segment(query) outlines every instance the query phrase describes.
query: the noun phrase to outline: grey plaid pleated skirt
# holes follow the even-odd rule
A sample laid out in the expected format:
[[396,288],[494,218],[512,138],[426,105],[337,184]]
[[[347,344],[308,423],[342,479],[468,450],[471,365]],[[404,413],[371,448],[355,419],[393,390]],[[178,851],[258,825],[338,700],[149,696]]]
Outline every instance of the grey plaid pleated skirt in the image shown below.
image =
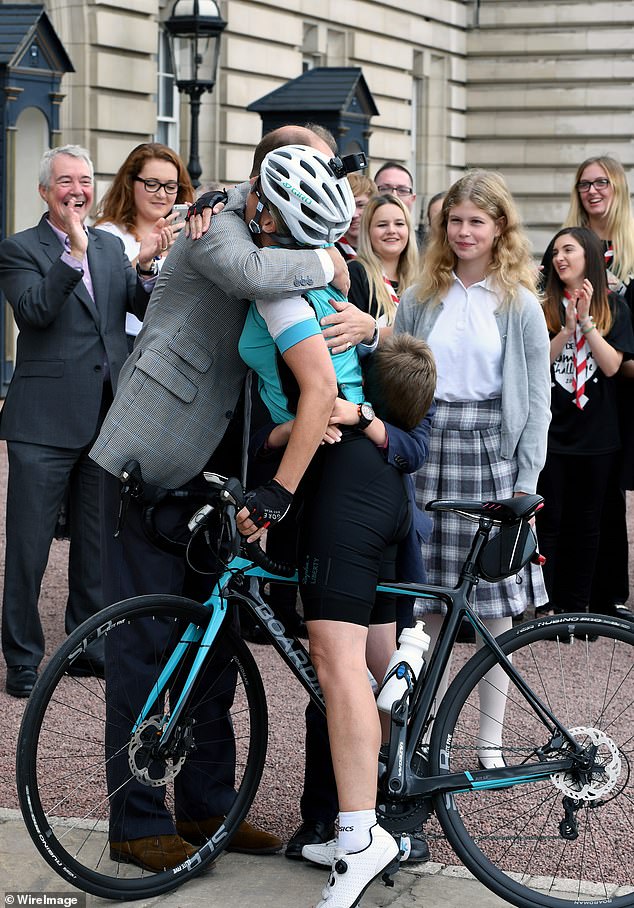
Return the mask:
[[[431,433],[428,459],[415,478],[417,504],[423,508],[428,501],[435,499],[500,499],[512,497],[517,473],[517,461],[501,459],[500,453],[501,399],[469,402],[438,402]],[[455,586],[475,531],[475,524],[451,513],[433,513],[434,526],[430,541],[421,548],[430,583],[450,587]],[[472,603],[481,617],[496,618],[520,615],[529,605],[536,606],[547,602],[541,569],[528,564],[520,574],[494,584],[481,580],[472,595]],[[418,599],[415,608],[416,616],[445,609],[438,601]]]

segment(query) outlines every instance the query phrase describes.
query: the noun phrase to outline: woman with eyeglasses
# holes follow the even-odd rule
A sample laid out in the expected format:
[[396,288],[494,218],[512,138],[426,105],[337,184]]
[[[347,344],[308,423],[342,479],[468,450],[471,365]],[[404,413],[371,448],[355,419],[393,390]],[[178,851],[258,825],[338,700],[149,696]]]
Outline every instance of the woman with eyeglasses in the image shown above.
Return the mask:
[[609,156],[599,156],[586,159],[578,168],[570,201],[570,208],[563,227],[588,227],[602,240],[610,289],[622,293],[634,274],[634,220],[631,209],[629,188],[625,172],[620,162]]
[[371,198],[363,213],[360,224],[357,258],[348,263],[351,284],[348,299],[364,312],[368,312],[375,317],[382,335],[391,333],[400,295],[415,280],[418,263],[418,253],[415,235],[408,210],[399,197],[391,194],[382,194]]
[[[623,166],[614,157],[602,155],[588,158],[578,166],[571,195],[570,206],[564,227],[588,227],[602,243],[609,288],[623,296],[634,315],[634,226],[628,182]],[[625,489],[634,489],[634,436],[632,414],[634,395],[630,379],[634,377],[629,360],[621,368],[616,386],[623,448],[614,465],[614,472],[606,490],[601,529],[601,541],[590,606],[590,610],[608,614],[624,613],[623,605],[629,597],[629,551],[627,531]]]
[[[115,176],[111,185],[101,201],[95,226],[114,234],[123,241],[126,253],[133,264],[137,262],[143,241],[158,225],[164,228],[163,256],[156,263],[159,268],[182,227],[182,223],[175,223],[176,215],[171,213],[175,204],[190,203],[194,201],[194,189],[184,164],[179,156],[167,146],[157,143],[143,143],[135,148],[128,156]],[[129,313],[126,320],[126,331],[131,347],[142,323]]]

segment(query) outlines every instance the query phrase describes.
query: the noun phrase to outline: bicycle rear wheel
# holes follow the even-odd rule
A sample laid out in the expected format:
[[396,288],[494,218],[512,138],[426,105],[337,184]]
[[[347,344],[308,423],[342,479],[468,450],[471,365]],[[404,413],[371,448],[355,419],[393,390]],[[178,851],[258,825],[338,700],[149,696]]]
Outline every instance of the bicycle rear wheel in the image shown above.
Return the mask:
[[[194,641],[183,645],[183,659],[173,668],[166,688],[136,732],[132,731],[135,721],[188,624],[204,629],[210,620],[211,610],[190,600],[171,596],[141,596],[108,607],[78,628],[52,657],[28,701],[20,730],[17,751],[17,782],[20,804],[29,833],[40,853],[59,874],[84,891],[111,899],[137,899],[165,893],[202,871],[223,850],[250,807],[257,790],[265,760],[267,737],[267,709],[262,681],[248,646],[227,627],[223,627],[208,653],[178,721],[171,754],[156,751],[161,727],[175,705],[199,646]],[[177,832],[197,846],[194,854],[172,869],[153,872],[122,860],[112,860],[110,843]],[[72,663],[85,647],[102,637],[106,643],[106,682],[92,677],[72,677]],[[116,664],[124,650],[139,672],[122,678]],[[210,816],[226,817],[215,830],[199,827]]]
[[[586,615],[564,615],[520,625],[497,639],[502,648],[538,697],[594,756],[592,771],[583,778],[577,772],[553,774],[541,781],[521,782],[523,766],[544,760],[566,758],[566,746],[544,755],[543,750],[552,737],[512,682],[507,697],[501,748],[507,767],[517,767],[517,779],[506,788],[488,789],[482,780],[479,789],[435,796],[434,804],[441,826],[458,856],[483,884],[519,908],[561,908],[571,900],[627,908],[634,905],[633,867],[634,836],[634,626],[626,621]],[[485,677],[495,658],[484,648],[463,667],[445,695],[434,725],[430,754],[432,773],[470,772],[477,768],[481,712],[479,686],[490,684]],[[492,755],[499,742],[489,739]]]

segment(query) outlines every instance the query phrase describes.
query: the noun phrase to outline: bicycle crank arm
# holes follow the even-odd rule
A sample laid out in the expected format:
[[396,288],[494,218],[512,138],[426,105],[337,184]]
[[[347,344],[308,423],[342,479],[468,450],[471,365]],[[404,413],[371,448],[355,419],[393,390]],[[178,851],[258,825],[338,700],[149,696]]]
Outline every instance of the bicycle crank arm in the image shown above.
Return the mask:
[[407,724],[409,716],[409,692],[405,693],[400,702],[395,702],[392,707],[388,757],[387,765],[390,771],[389,777],[384,782],[387,791],[394,796],[405,790],[406,776],[405,760],[407,741]]

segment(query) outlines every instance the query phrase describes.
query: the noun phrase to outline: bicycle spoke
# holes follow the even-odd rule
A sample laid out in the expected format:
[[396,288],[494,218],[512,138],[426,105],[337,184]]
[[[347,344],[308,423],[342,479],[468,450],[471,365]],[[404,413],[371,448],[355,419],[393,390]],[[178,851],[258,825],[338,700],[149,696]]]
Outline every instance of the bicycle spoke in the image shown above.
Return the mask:
[[[500,895],[522,908],[561,905],[572,898],[624,906],[634,906],[634,891],[631,880],[634,804],[634,634],[627,624],[619,626],[552,619],[511,631],[502,638],[516,668],[546,706],[568,729],[582,753],[588,756],[588,770],[571,760],[569,771],[554,771],[548,780],[510,783],[509,787],[493,787],[456,793],[447,802],[438,796],[435,804],[446,835],[469,868]],[[448,692],[439,711],[432,740],[432,760],[437,760],[439,747],[449,756],[448,773],[474,769],[484,744],[494,754],[502,753],[507,767],[517,767],[518,780],[527,764],[547,767],[549,760],[570,759],[570,746],[554,730],[548,730],[512,682],[508,693],[501,740],[479,740],[479,720],[499,721],[481,710],[478,692],[491,665],[491,657],[481,650],[463,669]]]
[[[59,871],[73,876],[76,885],[98,896],[130,899],[154,896],[174,888],[219,854],[246,813],[255,794],[263,766],[267,736],[266,708],[261,680],[247,646],[225,630],[208,651],[205,662],[178,715],[168,750],[160,750],[162,728],[168,723],[188,679],[198,643],[178,647],[184,630],[192,621],[205,625],[210,611],[193,602],[167,597],[144,597],[110,607],[69,638],[56,659],[45,670],[37,690],[26,707],[19,743],[18,789],[27,827],[45,859]],[[110,843],[141,837],[135,827],[141,804],[148,835],[174,835],[178,823],[226,815],[227,836],[212,840],[215,831],[201,832],[194,844],[200,858],[182,861],[172,870],[152,872],[147,868],[112,859]],[[104,683],[91,678],[77,679],[67,675],[68,657],[82,642],[90,643],[99,635],[107,652],[108,700]],[[144,661],[138,676],[122,678],[116,672],[117,651],[132,646]],[[173,668],[160,694],[156,682],[168,663]],[[181,662],[169,661],[177,646]],[[208,803],[207,814],[196,813]]]

